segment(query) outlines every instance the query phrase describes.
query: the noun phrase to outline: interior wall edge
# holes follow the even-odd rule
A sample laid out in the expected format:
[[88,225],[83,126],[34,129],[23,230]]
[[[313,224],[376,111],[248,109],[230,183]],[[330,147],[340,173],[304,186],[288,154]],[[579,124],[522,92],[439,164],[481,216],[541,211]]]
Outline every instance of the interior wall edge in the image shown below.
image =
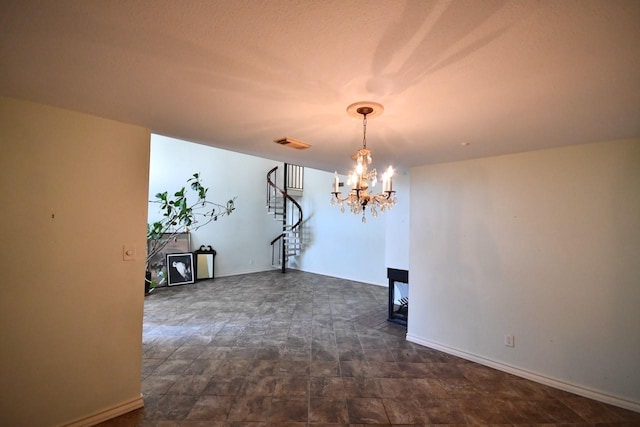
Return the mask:
[[640,402],[633,401],[620,397],[611,395],[595,389],[582,386],[531,371],[496,360],[448,346],[434,341],[411,334],[406,334],[407,341],[449,354],[455,356],[529,380],[581,396],[630,410],[640,413]]

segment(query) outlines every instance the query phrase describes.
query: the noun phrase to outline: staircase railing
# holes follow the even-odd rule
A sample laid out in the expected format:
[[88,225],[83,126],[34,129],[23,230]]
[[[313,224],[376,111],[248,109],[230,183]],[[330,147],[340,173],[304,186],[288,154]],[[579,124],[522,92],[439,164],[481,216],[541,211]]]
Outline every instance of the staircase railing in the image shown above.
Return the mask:
[[[268,212],[273,213],[277,219],[281,218],[283,225],[282,232],[271,241],[272,253],[272,264],[276,264],[276,258],[278,259],[283,273],[286,271],[287,262],[289,256],[297,255],[301,249],[300,228],[303,220],[302,209],[299,203],[286,192],[288,187],[298,190],[302,190],[302,168],[299,166],[285,164],[284,173],[284,189],[280,188],[276,183],[277,179],[277,166],[270,170],[267,175],[267,208]],[[287,201],[297,210],[297,221],[292,224],[287,224],[288,217],[287,212]],[[294,172],[290,174],[287,172]]]

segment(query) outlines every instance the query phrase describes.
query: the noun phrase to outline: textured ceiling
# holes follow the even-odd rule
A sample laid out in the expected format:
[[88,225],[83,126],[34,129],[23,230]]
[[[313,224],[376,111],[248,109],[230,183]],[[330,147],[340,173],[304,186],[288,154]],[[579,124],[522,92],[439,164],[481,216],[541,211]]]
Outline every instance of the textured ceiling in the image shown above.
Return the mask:
[[[331,171],[346,171],[351,164],[350,155],[362,145],[362,123],[347,116],[346,107],[353,102],[368,100],[384,104],[384,114],[368,122],[368,144],[378,170],[391,163],[400,168],[558,146],[640,136],[640,0],[524,1],[396,1],[201,1],[147,0],[133,1],[3,0],[0,4],[0,94],[59,106],[150,128],[152,132],[255,155]],[[313,144],[307,151],[291,150],[271,141],[287,136]]]

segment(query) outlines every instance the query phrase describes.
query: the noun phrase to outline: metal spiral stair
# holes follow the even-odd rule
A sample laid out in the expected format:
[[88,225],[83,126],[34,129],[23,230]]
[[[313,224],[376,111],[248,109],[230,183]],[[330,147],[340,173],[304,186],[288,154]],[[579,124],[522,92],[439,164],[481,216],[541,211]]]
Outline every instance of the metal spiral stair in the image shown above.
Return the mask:
[[268,213],[273,215],[275,220],[282,222],[282,232],[270,242],[272,250],[272,265],[277,266],[285,273],[289,258],[299,255],[302,249],[302,229],[303,215],[301,206],[290,193],[302,194],[302,167],[294,165],[285,164],[284,171],[283,188],[277,185],[277,166],[270,170],[267,175],[267,200],[266,207]]

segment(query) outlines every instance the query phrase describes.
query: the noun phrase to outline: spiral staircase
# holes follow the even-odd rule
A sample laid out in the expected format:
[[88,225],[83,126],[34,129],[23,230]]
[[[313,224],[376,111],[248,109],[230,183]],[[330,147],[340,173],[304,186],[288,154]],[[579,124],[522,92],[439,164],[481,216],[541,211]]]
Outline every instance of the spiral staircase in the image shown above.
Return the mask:
[[284,274],[288,265],[289,259],[300,254],[302,249],[302,231],[303,215],[301,207],[295,197],[302,197],[304,167],[284,163],[282,180],[278,181],[278,165],[267,173],[267,212],[273,215],[275,221],[282,221],[282,232],[271,241],[272,265],[279,268]]

